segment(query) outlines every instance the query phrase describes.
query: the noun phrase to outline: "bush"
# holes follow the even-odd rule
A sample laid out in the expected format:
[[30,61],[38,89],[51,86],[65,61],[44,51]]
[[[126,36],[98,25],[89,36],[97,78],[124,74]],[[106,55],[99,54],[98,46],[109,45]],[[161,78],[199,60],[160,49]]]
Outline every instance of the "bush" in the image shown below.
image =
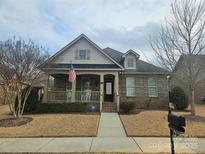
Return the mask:
[[[35,87],[33,87],[26,101],[24,109],[24,112],[34,112],[36,108],[38,101],[39,103],[38,98],[38,92],[39,88]],[[17,108],[18,104],[18,99],[16,96],[15,103],[15,108]],[[23,98],[27,89],[25,88],[23,92],[22,96]],[[24,103],[22,102],[21,102],[22,104]]]
[[35,113],[61,113],[78,112],[85,112],[90,111],[89,108],[89,103],[78,103],[74,102],[76,103],[38,103],[36,109]]
[[150,108],[151,100],[152,99],[146,99],[144,102],[144,104],[147,106],[145,106],[148,110]]
[[183,110],[187,108],[188,106],[188,98],[182,88],[178,87],[175,87],[171,90],[170,95],[170,101],[174,104],[175,108],[179,110]]
[[31,90],[31,91],[26,101],[24,112],[34,112],[36,110],[37,104],[38,102],[39,104],[38,96],[39,98],[38,94],[39,88],[35,87]]
[[120,104],[120,110],[121,108],[123,112],[129,112],[134,109],[135,109],[135,104],[136,106],[135,102],[123,102],[121,103]]

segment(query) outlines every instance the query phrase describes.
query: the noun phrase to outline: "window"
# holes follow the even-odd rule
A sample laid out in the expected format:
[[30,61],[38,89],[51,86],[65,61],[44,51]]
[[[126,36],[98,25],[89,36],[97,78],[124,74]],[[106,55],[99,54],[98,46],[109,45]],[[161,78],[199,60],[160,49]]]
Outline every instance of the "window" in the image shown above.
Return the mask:
[[126,95],[129,96],[135,96],[135,78],[133,77],[127,77],[126,80]]
[[151,97],[158,97],[158,95],[157,82],[155,78],[148,78],[148,96]]
[[86,50],[80,50],[79,52],[79,56],[80,60],[85,60],[86,58]]
[[85,90],[91,90],[91,82],[89,81],[91,81],[89,77],[83,77],[82,80],[82,86],[81,84],[82,88],[83,92]]
[[127,58],[127,67],[130,68],[134,68],[134,59],[132,58]]

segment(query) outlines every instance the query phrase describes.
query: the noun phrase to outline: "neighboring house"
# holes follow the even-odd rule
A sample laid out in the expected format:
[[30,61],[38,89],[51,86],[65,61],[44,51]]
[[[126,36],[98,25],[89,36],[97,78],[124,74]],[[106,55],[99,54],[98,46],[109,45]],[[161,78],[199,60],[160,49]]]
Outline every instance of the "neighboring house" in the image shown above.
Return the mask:
[[[161,68],[148,63],[139,59],[141,56],[131,49],[124,53],[108,48],[102,49],[87,37],[83,33],[59,51],[46,61],[39,67],[48,75],[47,83],[45,89],[43,102],[83,102],[98,103],[100,106],[100,111],[102,111],[103,105],[110,103],[111,104],[116,103],[118,111],[119,109],[120,102],[125,102],[132,101],[136,102],[138,108],[144,108],[148,106],[155,108],[160,108],[167,107],[168,97],[168,90],[166,77],[169,73],[169,72]],[[77,74],[77,78],[75,82],[72,83],[68,82],[68,72],[72,63]]]
[[[195,87],[195,103],[201,103],[201,97],[205,97],[205,55],[196,55],[192,56],[193,69],[193,73],[195,77],[195,80],[198,81],[198,82]],[[180,57],[173,71],[171,81],[171,87],[179,86],[180,87],[183,89],[188,97],[190,96],[188,80],[188,66],[187,61],[189,61],[185,58],[189,58],[188,57],[184,55]]]
[[2,86],[3,82],[3,79],[1,75],[0,76],[0,105],[5,104],[4,93]]

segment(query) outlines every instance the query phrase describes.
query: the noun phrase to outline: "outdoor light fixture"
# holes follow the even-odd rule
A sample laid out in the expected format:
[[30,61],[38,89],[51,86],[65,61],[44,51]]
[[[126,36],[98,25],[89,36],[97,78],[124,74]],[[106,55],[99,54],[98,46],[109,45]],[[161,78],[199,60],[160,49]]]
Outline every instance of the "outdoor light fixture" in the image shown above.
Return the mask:
[[171,77],[169,74],[167,77],[167,79],[168,81]]

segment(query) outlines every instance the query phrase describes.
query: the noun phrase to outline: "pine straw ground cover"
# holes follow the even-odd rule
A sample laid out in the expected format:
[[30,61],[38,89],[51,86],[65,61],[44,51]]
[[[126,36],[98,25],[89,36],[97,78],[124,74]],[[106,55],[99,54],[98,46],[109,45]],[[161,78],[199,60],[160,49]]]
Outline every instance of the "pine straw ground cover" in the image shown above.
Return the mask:
[[[153,137],[157,136],[164,137],[169,136],[169,131],[168,127],[167,116],[168,112],[167,111],[153,110],[142,110],[137,113],[133,114],[124,115],[120,115],[122,121],[128,136],[153,136]],[[205,105],[197,105],[196,108],[197,112],[197,116],[194,116],[194,117],[189,114],[191,113],[187,111],[183,112],[172,112],[175,114],[185,116],[186,120],[185,136],[205,137]]]
[[[12,127],[0,127],[0,137],[75,137],[80,136],[84,137],[91,136],[96,136],[98,127],[99,119],[100,116],[96,114],[37,114],[35,115],[25,115],[25,117],[29,117],[33,118],[33,120],[24,125]],[[11,118],[11,115],[6,114],[6,113],[1,111],[0,113],[0,117],[2,116],[4,117]]]

